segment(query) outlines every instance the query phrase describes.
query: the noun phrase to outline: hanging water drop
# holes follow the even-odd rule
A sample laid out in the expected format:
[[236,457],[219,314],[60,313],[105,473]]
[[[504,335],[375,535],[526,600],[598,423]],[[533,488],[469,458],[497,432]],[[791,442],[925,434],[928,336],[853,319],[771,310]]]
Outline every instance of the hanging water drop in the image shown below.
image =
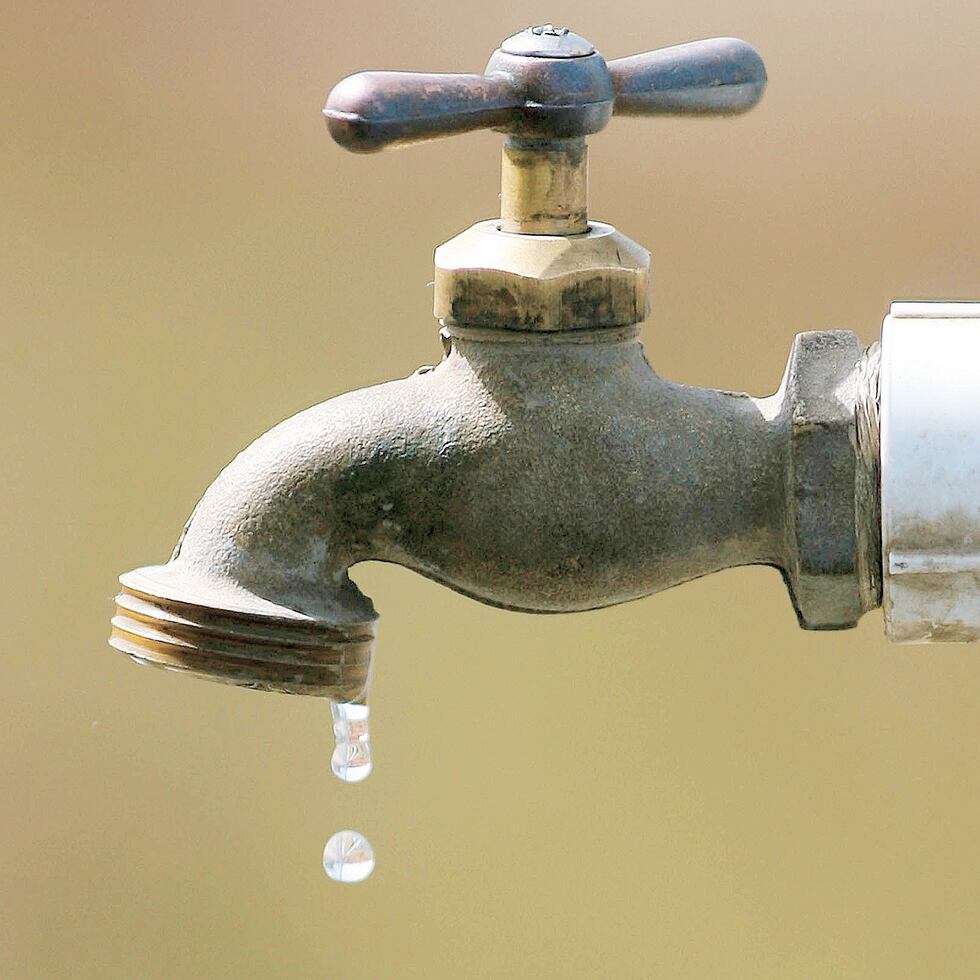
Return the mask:
[[331,836],[324,849],[323,858],[323,866],[326,873],[332,880],[344,883],[355,883],[363,881],[373,872],[375,865],[374,851],[369,841],[361,834],[352,830],[342,830]]
[[331,760],[331,768],[334,774],[344,782],[355,783],[362,781],[372,772],[372,765],[369,728],[369,709],[367,705],[354,703],[331,703],[331,711],[336,745]]

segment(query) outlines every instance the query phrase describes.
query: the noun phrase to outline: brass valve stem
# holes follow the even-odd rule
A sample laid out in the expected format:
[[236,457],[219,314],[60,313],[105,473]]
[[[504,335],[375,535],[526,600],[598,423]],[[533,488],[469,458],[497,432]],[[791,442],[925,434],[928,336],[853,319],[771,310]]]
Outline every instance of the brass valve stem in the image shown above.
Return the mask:
[[501,185],[501,231],[529,235],[578,235],[588,232],[588,151],[584,137],[562,140],[532,140],[509,136],[503,146]]

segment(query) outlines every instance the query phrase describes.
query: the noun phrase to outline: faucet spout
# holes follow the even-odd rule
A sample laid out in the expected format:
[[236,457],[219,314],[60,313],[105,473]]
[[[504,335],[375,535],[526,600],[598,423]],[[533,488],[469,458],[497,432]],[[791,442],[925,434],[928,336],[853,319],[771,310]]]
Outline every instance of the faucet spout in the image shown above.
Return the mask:
[[324,696],[340,702],[362,700],[368,688],[377,617],[372,603],[348,577],[349,566],[370,558],[435,565],[443,536],[437,525],[446,500],[439,498],[454,457],[492,442],[494,416],[479,391],[456,384],[443,368],[340,396],[288,419],[257,440],[226,467],[195,508],[169,562],[123,574],[110,643],[133,659],[250,688]]

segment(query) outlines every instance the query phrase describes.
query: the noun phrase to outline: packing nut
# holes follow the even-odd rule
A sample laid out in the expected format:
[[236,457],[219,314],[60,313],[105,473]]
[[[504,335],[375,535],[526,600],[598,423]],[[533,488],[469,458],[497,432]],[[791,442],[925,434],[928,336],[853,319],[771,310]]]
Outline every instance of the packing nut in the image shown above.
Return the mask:
[[499,230],[499,218],[480,222],[436,249],[434,315],[445,325],[488,327],[524,331],[578,330],[624,326],[639,323],[649,315],[649,252],[606,223],[591,222],[587,233],[571,236],[514,234]]

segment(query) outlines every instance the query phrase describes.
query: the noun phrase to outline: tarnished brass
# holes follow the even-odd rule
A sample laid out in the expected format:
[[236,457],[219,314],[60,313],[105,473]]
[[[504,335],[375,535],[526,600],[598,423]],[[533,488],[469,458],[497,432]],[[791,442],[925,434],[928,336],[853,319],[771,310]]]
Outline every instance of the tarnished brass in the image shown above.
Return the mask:
[[588,221],[588,153],[585,138],[602,130],[615,111],[635,115],[729,115],[747,110],[759,100],[767,80],[762,60],[750,45],[733,38],[714,38],[607,62],[590,42],[565,28],[549,24],[532,27],[506,39],[492,55],[482,75],[367,71],[344,79],[330,93],[323,112],[333,138],[347,149],[363,152],[490,127],[507,134],[503,150],[499,221],[478,224],[437,249],[434,310],[442,323],[538,332],[623,326],[641,321],[648,314],[649,254],[610,227]]
[[650,253],[611,226],[593,221],[585,234],[571,236],[511,234],[500,229],[498,220],[478,223],[436,249],[434,313],[441,323],[533,331],[575,330],[636,324],[648,316]]
[[111,643],[136,660],[253,688],[350,700],[366,697],[377,614],[347,574],[361,560],[395,561],[485,603],[528,612],[576,612],[618,604],[733,565],[760,563],[782,569],[804,628],[847,627],[880,599],[874,541],[864,530],[878,521],[876,424],[876,395],[876,361],[851,334],[813,334],[797,342],[781,391],[769,399],[672,383],[657,376],[644,355],[636,326],[648,312],[650,255],[611,226],[588,220],[586,135],[602,128],[618,97],[628,113],[741,111],[757,99],[766,78],[759,58],[746,44],[728,39],[699,43],[609,65],[581,38],[548,26],[495,52],[485,76],[419,76],[372,72],[342,82],[327,104],[331,131],[344,145],[360,151],[490,125],[505,129],[501,218],[480,222],[435,250],[435,310],[448,345],[440,365],[390,383],[340,396],[285,421],[237,456],[200,500],[170,561],[122,575]]
[[588,150],[584,138],[547,142],[523,140],[512,137],[505,142],[502,155],[501,188],[501,231],[530,235],[580,235],[588,231]]
[[649,252],[610,226],[588,220],[588,152],[584,137],[566,140],[531,140],[509,136],[502,153],[500,220],[482,221],[435,250],[434,313],[441,323],[529,331],[552,331],[615,327],[639,323],[649,314]]

